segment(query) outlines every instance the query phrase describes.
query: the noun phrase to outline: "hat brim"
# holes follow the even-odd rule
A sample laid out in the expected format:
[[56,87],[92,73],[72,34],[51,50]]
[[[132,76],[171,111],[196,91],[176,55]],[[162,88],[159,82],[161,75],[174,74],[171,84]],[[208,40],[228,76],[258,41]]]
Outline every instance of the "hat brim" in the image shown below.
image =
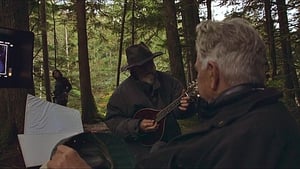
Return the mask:
[[122,73],[124,71],[126,71],[132,68],[132,67],[139,66],[140,66],[149,61],[152,59],[154,59],[154,58],[163,54],[163,52],[154,52],[152,56],[140,62],[134,64],[123,66],[121,69]]

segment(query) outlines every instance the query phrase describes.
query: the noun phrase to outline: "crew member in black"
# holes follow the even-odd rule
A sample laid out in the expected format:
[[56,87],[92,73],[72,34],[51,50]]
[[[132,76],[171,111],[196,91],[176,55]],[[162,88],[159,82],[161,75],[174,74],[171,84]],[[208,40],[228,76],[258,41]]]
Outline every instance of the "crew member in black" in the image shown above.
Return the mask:
[[72,86],[68,79],[65,77],[63,75],[60,70],[56,69],[52,72],[53,77],[56,81],[55,82],[55,90],[53,92],[54,95],[53,100],[54,103],[59,104],[65,106],[67,106],[68,99],[68,95],[70,91],[72,88]]

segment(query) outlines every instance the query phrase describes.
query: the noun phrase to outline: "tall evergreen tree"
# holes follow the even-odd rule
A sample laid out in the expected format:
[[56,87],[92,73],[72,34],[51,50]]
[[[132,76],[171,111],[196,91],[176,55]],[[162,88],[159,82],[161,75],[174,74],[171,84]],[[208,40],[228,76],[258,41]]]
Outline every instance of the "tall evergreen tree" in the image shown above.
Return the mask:
[[280,35],[280,40],[282,53],[283,61],[283,67],[284,73],[286,77],[285,82],[285,87],[290,90],[287,92],[287,93],[290,98],[290,101],[293,102],[296,97],[297,102],[300,103],[300,97],[299,84],[297,75],[294,63],[295,63],[294,60],[292,52],[290,34],[288,21],[287,12],[287,6],[285,2],[285,0],[276,0],[276,4],[277,6],[279,23]]
[[195,39],[196,35],[195,31],[196,25],[200,22],[199,15],[199,11],[198,9],[199,5],[197,1],[195,0],[182,0],[181,3],[181,9],[183,28],[183,32],[185,44],[186,58],[187,67],[186,71],[187,71],[188,82],[189,82],[193,81],[196,77],[196,72],[194,68],[194,64],[196,60],[196,59]]
[[47,40],[48,38],[47,34],[46,19],[46,0],[41,0],[40,11],[40,21],[42,36],[42,40],[43,58],[43,62],[44,78],[44,82],[46,94],[46,100],[51,102],[51,93],[50,86],[49,69],[49,64],[48,57],[49,59],[48,52],[48,44]]
[[167,39],[167,46],[169,55],[170,67],[171,72],[173,76],[180,80],[182,84],[186,86],[186,80],[184,70],[182,55],[182,50],[180,42],[177,24],[176,10],[175,1],[173,0],[163,0],[164,11],[165,17],[164,15],[166,29]]
[[88,48],[87,44],[88,44],[86,28],[86,17],[85,0],[76,0],[76,12],[77,22],[78,44],[78,48],[79,68],[80,82],[81,96],[82,118],[84,123],[92,123],[94,119],[95,120],[97,113],[97,109],[94,98],[92,93],[90,75],[89,59],[88,54]]
[[[25,109],[27,94],[29,93],[33,94],[35,92],[32,90],[20,88],[0,88],[0,122],[1,126],[0,131],[0,159],[4,159],[1,157],[6,157],[13,154],[2,154],[9,144],[9,147],[14,146],[13,150],[18,150],[17,138],[17,134],[20,134],[24,132],[24,121]],[[0,0],[0,27],[14,28],[22,30],[29,30],[29,22],[28,5],[28,1],[10,0]],[[16,157],[10,157],[9,160],[14,160]],[[21,168],[24,166],[17,166]]]
[[272,73],[272,78],[274,78],[277,74],[277,66],[276,53],[276,49],[274,35],[274,21],[272,17],[272,10],[271,10],[272,5],[271,0],[265,0],[265,13],[266,21],[265,26],[266,24],[266,29],[268,41],[267,46],[268,44],[269,56],[269,57],[271,61]]

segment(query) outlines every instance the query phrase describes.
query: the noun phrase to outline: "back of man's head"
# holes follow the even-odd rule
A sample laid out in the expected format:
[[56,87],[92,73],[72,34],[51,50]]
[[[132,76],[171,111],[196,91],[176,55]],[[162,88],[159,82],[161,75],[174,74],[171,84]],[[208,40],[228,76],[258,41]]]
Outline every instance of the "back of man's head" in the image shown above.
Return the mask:
[[201,22],[196,28],[197,37],[196,40],[196,45],[198,60],[202,61],[202,65],[206,65],[207,61],[211,60],[216,62],[227,81],[231,86],[243,83],[259,83],[263,84],[265,80],[266,56],[266,51],[264,43],[258,33],[246,20],[239,18],[234,18],[232,19],[227,19],[223,21],[210,21],[210,20]]

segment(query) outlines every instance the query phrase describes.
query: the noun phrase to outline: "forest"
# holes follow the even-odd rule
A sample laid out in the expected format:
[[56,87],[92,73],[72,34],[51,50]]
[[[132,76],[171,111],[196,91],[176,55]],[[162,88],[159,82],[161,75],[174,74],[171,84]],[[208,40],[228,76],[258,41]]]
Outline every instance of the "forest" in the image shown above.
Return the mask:
[[[130,73],[119,71],[126,62],[125,49],[132,44],[143,42],[148,45],[153,52],[162,51],[163,55],[154,60],[158,70],[168,72],[186,85],[197,77],[193,67],[196,57],[194,44],[195,36],[194,27],[203,20],[215,20],[224,9],[224,18],[237,17],[242,17],[248,20],[260,33],[264,40],[267,47],[268,68],[267,77],[268,75],[267,85],[277,88],[283,92],[284,96],[282,101],[286,103],[295,118],[300,122],[299,104],[300,100],[299,79],[299,66],[300,50],[299,46],[300,26],[299,14],[300,4],[299,0],[158,0],[27,0],[23,1],[13,0],[0,0],[0,27],[11,28],[34,32],[33,71],[33,84],[31,89],[17,88],[0,88],[0,121],[1,125],[0,134],[0,168],[20,168],[17,153],[6,153],[11,149],[18,150],[16,134],[23,133],[25,107],[27,94],[29,93],[51,102],[54,82],[51,70],[58,69],[71,81],[73,88],[70,93],[68,106],[81,111],[83,123],[93,123],[102,119],[105,115],[107,101],[114,90]],[[7,158],[16,159],[15,164],[7,164]]]

